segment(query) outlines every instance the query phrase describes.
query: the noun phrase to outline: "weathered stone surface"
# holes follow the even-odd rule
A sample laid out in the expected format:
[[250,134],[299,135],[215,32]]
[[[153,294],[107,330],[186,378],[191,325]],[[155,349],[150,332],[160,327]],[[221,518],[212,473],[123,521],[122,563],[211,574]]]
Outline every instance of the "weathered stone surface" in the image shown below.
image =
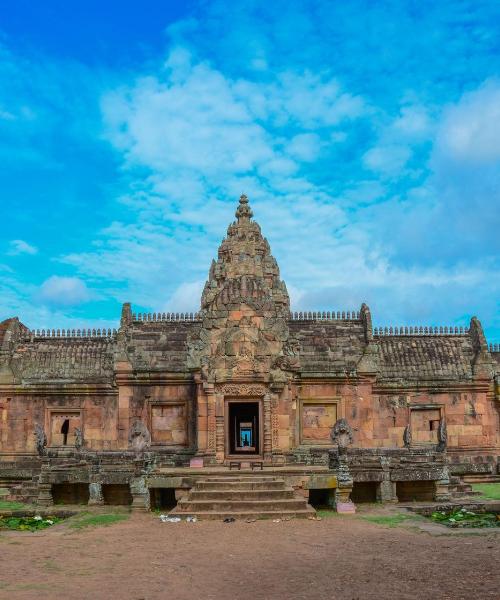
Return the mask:
[[[188,465],[193,456],[207,468],[230,461],[228,442],[228,402],[250,401],[258,405],[260,458],[268,465],[304,467],[310,476],[338,482],[337,502],[347,501],[354,482],[377,482],[380,499],[394,499],[396,481],[436,481],[436,495],[446,497],[449,467],[454,475],[498,473],[499,457],[500,347],[487,345],[480,322],[474,317],[469,328],[373,328],[371,311],[365,303],[359,311],[291,313],[287,290],[269,246],[253,216],[247,197],[242,195],[233,221],[211,265],[197,314],[134,314],[129,303],[123,305],[119,330],[61,330],[31,331],[16,317],[0,322],[0,478],[50,504],[52,483],[89,483],[94,491],[101,485],[131,485],[134,506],[148,506],[148,485],[186,489],[190,485],[167,471]],[[329,439],[328,433],[334,421],[349,423],[351,445]]]

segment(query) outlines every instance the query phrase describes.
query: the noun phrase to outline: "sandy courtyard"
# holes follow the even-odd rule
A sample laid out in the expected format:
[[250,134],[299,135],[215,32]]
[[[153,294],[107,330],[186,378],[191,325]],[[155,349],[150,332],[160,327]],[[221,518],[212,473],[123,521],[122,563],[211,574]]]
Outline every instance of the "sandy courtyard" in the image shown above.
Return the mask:
[[391,528],[368,522],[360,517],[334,517],[316,521],[233,523],[210,522],[163,524],[152,514],[134,514],[130,519],[107,527],[73,530],[63,524],[38,533],[9,532],[0,534],[0,596],[1,600],[30,599],[122,599],[126,600],[189,599],[245,600],[266,599],[428,599],[500,598],[500,535],[491,532],[478,535],[432,535],[406,525]]

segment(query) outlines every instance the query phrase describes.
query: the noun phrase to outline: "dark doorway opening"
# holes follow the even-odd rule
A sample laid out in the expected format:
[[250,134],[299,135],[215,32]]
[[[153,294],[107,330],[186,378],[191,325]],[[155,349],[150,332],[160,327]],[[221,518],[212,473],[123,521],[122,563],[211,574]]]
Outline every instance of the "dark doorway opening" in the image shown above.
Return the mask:
[[172,510],[177,505],[177,501],[175,495],[175,488],[150,488],[150,502],[151,510]]
[[426,501],[433,501],[435,492],[435,481],[398,481],[396,484],[396,493],[399,502]]
[[54,504],[88,504],[89,496],[89,487],[87,483],[61,483],[61,484],[52,484],[52,495]]
[[131,505],[133,500],[130,490],[130,486],[127,484],[106,484],[102,486],[102,492],[105,505]]
[[229,405],[229,453],[237,455],[255,455],[260,453],[259,402],[231,402]]
[[378,485],[377,482],[354,482],[352,491],[351,495],[351,499],[355,504],[360,503],[375,503],[377,500],[377,489]]
[[331,508],[332,501],[331,503],[332,496],[336,490],[333,489],[310,489],[308,501],[310,505],[317,509],[327,509]]
[[63,436],[63,445],[67,445],[68,436],[69,430],[69,419],[65,419],[61,427],[61,433]]

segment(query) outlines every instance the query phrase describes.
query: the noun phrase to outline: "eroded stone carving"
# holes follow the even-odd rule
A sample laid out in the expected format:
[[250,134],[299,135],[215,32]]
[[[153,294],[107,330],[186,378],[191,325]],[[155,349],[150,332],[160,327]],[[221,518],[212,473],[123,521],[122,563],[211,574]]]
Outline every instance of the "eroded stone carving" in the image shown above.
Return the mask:
[[226,396],[263,396],[266,394],[267,390],[265,386],[256,384],[225,384],[216,388],[220,393]]
[[35,424],[34,432],[36,449],[39,456],[44,456],[46,452],[47,438],[44,429],[39,423]]
[[138,453],[144,452],[150,446],[151,440],[151,436],[149,431],[145,424],[141,420],[136,420],[132,425],[129,432],[129,445],[131,449]]
[[339,453],[345,453],[348,446],[352,444],[353,440],[353,433],[351,428],[346,419],[340,417],[335,423],[331,431],[331,438],[334,443],[338,445]]
[[438,442],[437,449],[440,451],[444,451],[447,446],[447,428],[445,419],[441,418],[438,429]]
[[79,428],[75,428],[75,440],[74,445],[77,450],[81,450],[83,447],[84,443],[82,430]]
[[253,214],[246,196],[242,195],[236,213],[237,220],[230,225],[225,238],[219,248],[217,260],[212,263],[202,296],[200,316],[202,320],[202,327],[189,338],[188,345],[189,369],[200,370],[202,380],[210,382],[228,382],[237,379],[258,377],[278,387],[283,386],[288,377],[287,372],[298,369],[298,347],[288,344],[289,332],[287,320],[289,316],[289,299],[285,284],[280,278],[278,265],[271,254],[268,242],[261,234],[260,226],[252,219]]
[[412,435],[410,425],[408,424],[405,428],[403,434],[403,441],[404,445],[406,448],[410,448],[412,441]]

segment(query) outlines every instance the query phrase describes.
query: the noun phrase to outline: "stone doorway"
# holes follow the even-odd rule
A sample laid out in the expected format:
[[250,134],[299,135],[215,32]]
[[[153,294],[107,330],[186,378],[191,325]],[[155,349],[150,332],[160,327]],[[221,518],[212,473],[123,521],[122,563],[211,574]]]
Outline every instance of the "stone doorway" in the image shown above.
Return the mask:
[[262,450],[261,411],[261,405],[260,401],[238,400],[227,401],[226,420],[226,454],[230,457],[252,457],[261,456]]

